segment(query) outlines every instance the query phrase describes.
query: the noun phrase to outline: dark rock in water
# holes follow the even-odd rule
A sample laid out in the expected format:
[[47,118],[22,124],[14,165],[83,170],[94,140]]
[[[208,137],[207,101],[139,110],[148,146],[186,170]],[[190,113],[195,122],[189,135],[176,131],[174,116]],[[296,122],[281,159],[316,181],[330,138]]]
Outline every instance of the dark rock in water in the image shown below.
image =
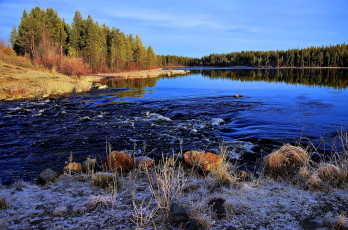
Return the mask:
[[92,159],[88,157],[82,164],[82,168],[84,172],[90,172],[94,171],[96,163],[96,159]]
[[226,215],[226,210],[224,206],[225,200],[226,199],[220,198],[214,198],[207,204],[212,207],[213,213],[214,211],[218,219],[221,219],[225,217]]
[[48,168],[49,169],[46,169],[39,174],[38,181],[39,184],[43,185],[50,182],[54,182],[58,175],[58,173],[54,171],[53,170]]
[[193,222],[188,223],[185,228],[187,230],[199,230],[203,229],[197,222],[193,221]]
[[185,222],[187,221],[189,217],[185,209],[185,208],[174,202],[170,205],[170,209],[171,217],[174,223],[180,223]]

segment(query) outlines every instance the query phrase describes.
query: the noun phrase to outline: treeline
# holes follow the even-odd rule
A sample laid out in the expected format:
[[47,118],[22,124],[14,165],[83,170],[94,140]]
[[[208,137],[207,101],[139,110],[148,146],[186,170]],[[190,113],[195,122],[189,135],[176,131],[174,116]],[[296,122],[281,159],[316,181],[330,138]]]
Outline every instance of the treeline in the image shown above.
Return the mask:
[[348,67],[348,46],[344,43],[342,44],[318,47],[313,47],[301,49],[291,49],[284,51],[250,51],[234,52],[226,54],[212,54],[208,56],[204,56],[198,63],[194,65],[207,66],[251,66],[255,67],[259,66],[268,67]]
[[[17,30],[15,26],[12,29],[9,41],[18,55],[27,55],[32,59],[47,67],[60,67],[62,60],[66,62],[76,62],[81,61],[86,64],[85,68],[90,68],[95,72],[142,69],[154,67],[158,66],[156,54],[151,46],[146,48],[138,35],[134,38],[132,34],[126,35],[117,28],[113,27],[111,28],[104,24],[100,25],[91,18],[90,14],[85,20],[79,11],[76,12],[71,25],[67,24],[64,20],[59,17],[57,12],[50,8],[46,10],[36,7],[31,10],[29,15],[25,9]],[[162,66],[162,59],[160,63]],[[71,66],[72,68],[77,66]]]

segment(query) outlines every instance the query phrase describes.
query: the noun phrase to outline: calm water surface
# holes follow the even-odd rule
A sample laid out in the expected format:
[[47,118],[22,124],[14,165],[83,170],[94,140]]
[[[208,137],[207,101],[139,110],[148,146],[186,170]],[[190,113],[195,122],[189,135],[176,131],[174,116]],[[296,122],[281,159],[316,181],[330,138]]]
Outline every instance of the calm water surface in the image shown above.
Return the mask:
[[[72,151],[75,160],[81,161],[89,155],[94,156],[101,160],[105,158],[105,141],[110,142],[114,150],[136,151],[138,155],[144,151],[151,156],[157,158],[163,153],[167,154],[179,151],[181,142],[184,151],[193,149],[215,151],[223,140],[229,147],[231,158],[236,158],[250,167],[254,166],[256,161],[283,143],[299,141],[300,137],[308,137],[323,152],[325,146],[326,153],[330,151],[330,144],[341,127],[348,124],[348,70],[291,70],[191,69],[190,73],[184,76],[165,77],[142,79],[112,80],[103,82],[111,86],[107,90],[67,96],[63,98],[40,101],[0,102],[0,131],[2,135],[0,142],[0,173],[3,184],[17,178],[32,179],[43,169],[50,167],[60,171]],[[326,145],[322,144],[322,139],[328,140]],[[243,97],[235,97],[236,93]]]

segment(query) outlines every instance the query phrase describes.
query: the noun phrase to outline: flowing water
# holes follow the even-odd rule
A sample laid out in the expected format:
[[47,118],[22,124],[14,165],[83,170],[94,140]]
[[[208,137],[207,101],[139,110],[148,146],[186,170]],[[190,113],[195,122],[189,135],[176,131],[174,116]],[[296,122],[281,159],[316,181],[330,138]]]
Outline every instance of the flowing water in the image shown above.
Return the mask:
[[108,90],[69,95],[61,98],[33,101],[0,102],[0,172],[2,183],[8,183],[18,178],[29,180],[35,178],[42,169],[49,168],[61,171],[71,152],[75,161],[82,161],[88,156],[97,157],[100,163],[106,156],[106,140],[110,143],[113,150],[123,150],[138,154],[145,153],[157,159],[163,154],[170,154],[193,149],[216,152],[220,143],[224,142],[229,148],[231,158],[236,159],[249,168],[253,167],[261,157],[283,144],[298,142],[301,137],[307,137],[317,146],[320,152],[330,152],[330,144],[323,144],[323,140],[332,141],[341,127],[345,127],[348,122],[348,70],[315,70],[311,69],[293,70],[223,69],[191,68],[189,74],[182,76],[150,78],[145,79],[107,80],[102,83],[110,85]]

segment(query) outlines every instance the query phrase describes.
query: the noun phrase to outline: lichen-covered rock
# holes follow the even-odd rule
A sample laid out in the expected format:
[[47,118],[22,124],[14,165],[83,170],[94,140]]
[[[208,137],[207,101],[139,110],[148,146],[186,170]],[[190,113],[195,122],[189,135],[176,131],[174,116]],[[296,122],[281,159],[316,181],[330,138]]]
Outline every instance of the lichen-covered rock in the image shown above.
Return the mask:
[[56,179],[58,175],[58,173],[54,171],[53,170],[48,168],[49,169],[46,169],[40,173],[38,179],[38,183],[43,185],[44,184],[51,182],[54,182]]
[[207,153],[196,151],[189,151],[184,154],[184,161],[191,166],[197,166],[201,167],[204,171],[211,171],[221,166],[223,160],[221,156],[211,153],[207,152]]
[[77,163],[73,162],[71,163],[70,163],[66,166],[64,168],[64,172],[68,173],[69,174],[74,174],[81,173],[82,171],[82,167],[80,163]]
[[143,170],[148,169],[154,166],[154,160],[146,156],[139,156],[141,157],[136,157],[134,158],[135,166],[136,168],[143,169]]
[[115,151],[113,151],[106,159],[103,164],[103,169],[114,172],[127,172],[132,169],[133,169],[134,165],[134,162],[131,156],[131,155],[128,154]]
[[84,172],[90,172],[94,171],[96,163],[96,159],[87,158],[82,164],[82,168]]

